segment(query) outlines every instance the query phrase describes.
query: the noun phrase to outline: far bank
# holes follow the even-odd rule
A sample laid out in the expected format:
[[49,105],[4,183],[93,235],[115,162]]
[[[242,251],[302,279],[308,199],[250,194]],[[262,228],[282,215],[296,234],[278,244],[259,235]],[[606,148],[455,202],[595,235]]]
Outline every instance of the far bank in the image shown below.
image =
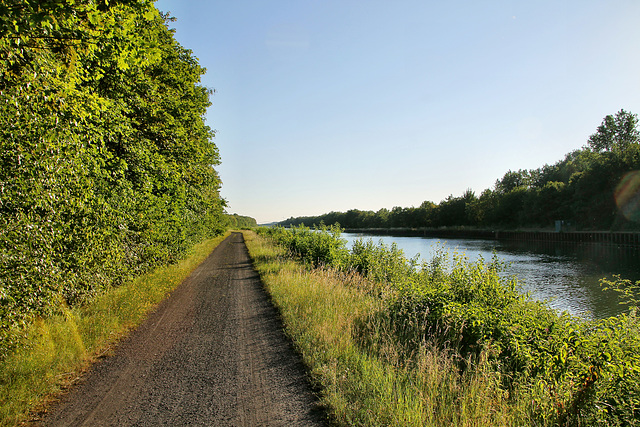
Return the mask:
[[595,243],[640,248],[640,232],[579,231],[523,231],[457,228],[443,229],[415,228],[370,228],[364,229],[348,228],[343,231],[350,233],[363,233],[375,235],[385,235],[419,237],[430,237],[450,239],[476,239],[514,241],[585,243]]

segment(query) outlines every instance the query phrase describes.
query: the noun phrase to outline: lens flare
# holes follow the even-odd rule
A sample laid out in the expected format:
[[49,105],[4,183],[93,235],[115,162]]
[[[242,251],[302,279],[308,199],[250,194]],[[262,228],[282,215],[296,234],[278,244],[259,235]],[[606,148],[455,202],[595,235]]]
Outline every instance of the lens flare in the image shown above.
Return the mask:
[[621,213],[628,219],[633,221],[640,222],[640,171],[633,171],[628,173],[622,178],[615,191],[615,197],[616,203]]

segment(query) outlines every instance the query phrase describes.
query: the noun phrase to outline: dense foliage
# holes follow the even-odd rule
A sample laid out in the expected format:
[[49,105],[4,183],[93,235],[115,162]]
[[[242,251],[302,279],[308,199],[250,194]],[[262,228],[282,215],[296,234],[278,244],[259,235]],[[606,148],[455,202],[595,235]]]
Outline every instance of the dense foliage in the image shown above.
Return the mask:
[[[639,425],[640,413],[640,325],[636,314],[638,298],[632,291],[640,288],[640,282],[632,285],[615,280],[607,282],[607,286],[622,292],[631,307],[628,313],[597,321],[587,321],[557,312],[519,292],[517,280],[501,278],[498,260],[471,262],[463,256],[454,255],[452,259],[444,254],[420,265],[414,260],[407,260],[399,249],[371,242],[357,241],[350,252],[336,227],[313,230],[302,227],[287,229],[277,227],[260,231],[283,245],[311,266],[327,266],[344,271],[357,271],[378,284],[377,297],[384,300],[383,311],[375,315],[376,319],[362,319],[360,330],[354,331],[365,351],[384,359],[390,345],[401,350],[401,363],[410,368],[416,355],[426,346],[433,345],[457,355],[458,369],[462,372],[487,363],[500,380],[496,385],[505,399],[524,409],[537,425],[587,425],[626,426]],[[379,330],[391,331],[390,338],[378,334]]]
[[284,225],[339,224],[346,228],[410,228],[464,226],[487,227],[552,227],[555,220],[564,220],[583,230],[595,229],[604,230],[637,230],[640,226],[640,140],[637,115],[621,110],[614,116],[608,115],[589,139],[587,147],[568,153],[562,161],[533,170],[508,171],[501,179],[497,180],[493,189],[486,189],[478,196],[469,190],[459,197],[450,196],[438,204],[425,200],[419,207],[383,209],[376,212],[353,209],[346,212],[334,212],[314,217],[291,218],[279,224]]
[[234,214],[226,214],[225,216],[228,227],[234,229],[248,229],[257,226],[257,223],[255,219],[251,217]]
[[169,18],[160,14],[151,0],[9,0],[0,4],[0,354],[9,344],[10,332],[36,315],[47,315],[62,304],[79,304],[106,287],[118,285],[153,267],[177,259],[191,244],[222,231],[224,202],[219,195],[220,180],[213,166],[219,163],[218,151],[211,139],[215,134],[203,121],[211,92],[199,84],[203,69],[191,52],[177,43],[167,25]]

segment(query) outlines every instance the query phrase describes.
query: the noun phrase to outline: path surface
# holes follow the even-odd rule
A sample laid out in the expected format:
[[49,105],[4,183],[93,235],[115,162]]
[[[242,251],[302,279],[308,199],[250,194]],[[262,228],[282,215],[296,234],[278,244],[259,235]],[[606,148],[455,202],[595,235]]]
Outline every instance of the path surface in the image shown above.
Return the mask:
[[323,413],[310,389],[303,366],[282,331],[282,326],[251,264],[242,234],[234,233],[221,243],[178,289],[153,312],[146,322],[118,346],[114,355],[97,363],[86,376],[44,419],[44,424],[54,426],[134,426],[158,425],[259,426],[323,425]]

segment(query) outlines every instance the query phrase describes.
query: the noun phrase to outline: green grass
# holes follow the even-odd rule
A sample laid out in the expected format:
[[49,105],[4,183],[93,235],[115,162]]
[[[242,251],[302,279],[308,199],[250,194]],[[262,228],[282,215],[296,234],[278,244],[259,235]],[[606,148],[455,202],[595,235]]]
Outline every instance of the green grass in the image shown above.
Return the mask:
[[91,363],[101,356],[109,353],[114,344],[129,331],[141,323],[149,312],[185,279],[229,233],[194,246],[186,258],[173,265],[159,268],[126,285],[113,289],[101,295],[85,306],[71,308],[61,307],[59,315],[37,320],[28,327],[22,345],[0,363],[0,425],[15,425],[27,419],[29,414],[45,409],[47,404],[62,390],[72,384]]
[[[499,276],[504,267],[498,259],[470,261],[464,254],[436,254],[432,260],[420,264],[407,258],[394,246],[357,241],[348,250],[338,227],[311,229],[304,227],[287,228],[258,228],[258,233],[286,249],[288,256],[304,265],[301,275],[320,275],[314,279],[330,294],[315,295],[310,285],[288,278],[273,291],[287,312],[299,303],[287,301],[299,286],[307,296],[300,305],[310,311],[297,313],[310,319],[301,329],[318,330],[323,326],[314,322],[313,316],[322,311],[324,301],[332,301],[326,309],[336,311],[335,316],[350,317],[347,329],[334,324],[330,333],[345,334],[342,338],[354,343],[348,351],[334,355],[339,360],[352,360],[345,371],[356,379],[354,372],[368,372],[357,381],[338,388],[347,402],[357,402],[352,419],[336,410],[336,418],[345,424],[369,423],[369,413],[376,413],[372,418],[389,423],[439,425],[640,426],[640,319],[637,315],[640,284],[618,279],[605,282],[606,286],[621,293],[630,310],[612,318],[589,321],[558,312],[520,292],[518,279]],[[356,310],[363,297],[374,300],[370,310]],[[273,278],[265,276],[268,287],[287,274],[285,268]],[[345,302],[331,296],[340,286],[345,287]],[[357,405],[370,399],[372,404],[362,412]],[[350,389],[363,390],[362,395],[350,394]]]
[[471,368],[460,374],[455,354],[440,350],[428,343],[417,343],[418,353],[407,359],[394,342],[393,335],[380,312],[385,309],[379,283],[375,284],[358,275],[327,269],[312,269],[290,259],[282,249],[251,232],[245,232],[245,239],[251,255],[264,284],[281,313],[288,333],[301,353],[314,379],[322,390],[322,399],[336,425],[351,426],[355,425],[370,426],[391,425],[414,426],[458,426],[529,425],[525,409],[508,403],[499,385],[500,377],[491,368],[485,356],[469,361]]

